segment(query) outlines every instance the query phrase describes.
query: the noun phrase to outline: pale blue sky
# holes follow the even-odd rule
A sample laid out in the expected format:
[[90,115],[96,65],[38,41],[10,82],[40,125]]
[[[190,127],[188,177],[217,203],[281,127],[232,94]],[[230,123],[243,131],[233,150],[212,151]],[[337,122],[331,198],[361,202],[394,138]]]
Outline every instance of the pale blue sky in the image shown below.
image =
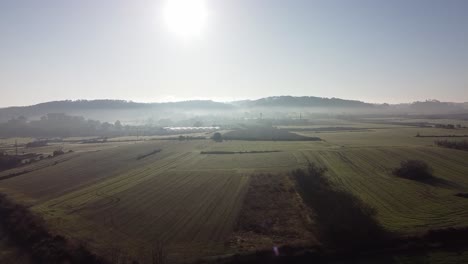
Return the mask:
[[254,98],[277,95],[302,95],[356,99],[372,102],[409,102],[417,100],[436,99],[447,101],[468,101],[468,0],[322,0],[287,1],[279,0],[205,0],[209,11],[206,26],[200,36],[182,38],[168,31],[161,17],[164,0],[82,0],[78,1],[48,0],[0,0],[0,106],[27,105],[51,100],[108,98],[147,102],[204,98],[223,100]]

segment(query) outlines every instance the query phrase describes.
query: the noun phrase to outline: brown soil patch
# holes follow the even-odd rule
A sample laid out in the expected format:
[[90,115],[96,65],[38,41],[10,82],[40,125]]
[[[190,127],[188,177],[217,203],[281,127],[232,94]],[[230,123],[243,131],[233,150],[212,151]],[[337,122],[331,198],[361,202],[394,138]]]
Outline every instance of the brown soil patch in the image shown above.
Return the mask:
[[312,229],[313,223],[309,216],[310,214],[308,207],[304,205],[302,199],[296,190],[293,182],[287,175],[281,174],[256,174],[251,176],[250,184],[238,219],[233,237],[230,245],[240,251],[248,251],[263,250],[286,245],[293,246],[309,246],[318,244],[317,240]]

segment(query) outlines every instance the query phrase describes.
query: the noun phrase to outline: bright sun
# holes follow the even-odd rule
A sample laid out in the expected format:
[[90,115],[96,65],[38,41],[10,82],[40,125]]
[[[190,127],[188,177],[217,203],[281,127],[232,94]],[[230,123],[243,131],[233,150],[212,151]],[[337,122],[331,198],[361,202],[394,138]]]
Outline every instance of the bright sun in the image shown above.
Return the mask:
[[205,26],[207,15],[207,10],[204,0],[168,0],[164,10],[164,16],[165,22],[169,30],[175,34],[185,37],[192,36],[196,36],[200,34]]

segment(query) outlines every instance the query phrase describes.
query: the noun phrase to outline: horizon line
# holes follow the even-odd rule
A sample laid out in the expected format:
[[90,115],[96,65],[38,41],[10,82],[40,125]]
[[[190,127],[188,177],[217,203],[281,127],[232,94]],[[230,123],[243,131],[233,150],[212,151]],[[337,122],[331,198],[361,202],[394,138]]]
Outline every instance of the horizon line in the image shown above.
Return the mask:
[[194,101],[210,101],[220,103],[231,103],[241,101],[253,101],[267,98],[282,97],[292,97],[296,98],[303,97],[312,97],[326,99],[337,99],[349,101],[356,101],[370,104],[381,105],[387,104],[390,105],[411,104],[416,102],[437,101],[444,103],[452,103],[461,104],[468,103],[468,101],[444,101],[437,99],[430,99],[416,100],[408,102],[395,102],[391,103],[383,102],[374,102],[357,99],[352,99],[336,97],[327,97],[315,96],[303,95],[299,96],[295,95],[272,95],[272,96],[244,98],[238,97],[239,98],[229,97],[193,97],[187,98],[165,97],[159,100],[141,100],[109,98],[96,98],[88,99],[90,98],[68,99],[61,99],[39,102],[27,105],[14,105],[0,106],[0,109],[20,107],[28,107],[54,102],[62,102],[69,101],[73,102],[80,101],[102,101],[106,100],[111,101],[123,101],[131,103],[149,104],[164,103],[176,103]]

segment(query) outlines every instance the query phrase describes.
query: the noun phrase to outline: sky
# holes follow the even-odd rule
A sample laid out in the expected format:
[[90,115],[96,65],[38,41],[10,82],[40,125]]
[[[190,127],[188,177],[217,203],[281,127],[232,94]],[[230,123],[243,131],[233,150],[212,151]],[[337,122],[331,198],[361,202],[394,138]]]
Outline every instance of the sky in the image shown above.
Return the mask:
[[[464,0],[250,0],[205,0],[206,12],[204,27],[196,35],[182,36],[172,30],[165,17],[168,0],[86,0],[74,1],[52,0],[0,0],[0,107],[34,104],[47,101],[71,99],[118,99],[142,102],[176,101],[194,99],[209,99],[225,101],[283,95],[333,97],[379,103],[395,103],[431,99],[468,103],[468,1]],[[198,14],[182,13],[190,17]]]

